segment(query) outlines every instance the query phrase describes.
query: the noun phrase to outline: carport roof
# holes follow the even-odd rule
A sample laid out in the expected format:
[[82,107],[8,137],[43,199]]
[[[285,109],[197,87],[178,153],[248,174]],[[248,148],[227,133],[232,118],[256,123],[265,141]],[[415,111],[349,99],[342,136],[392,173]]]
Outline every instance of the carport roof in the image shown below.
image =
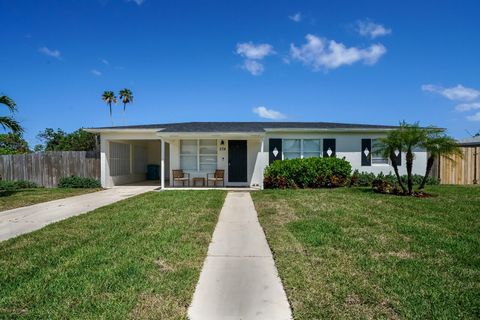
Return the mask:
[[325,122],[183,122],[179,123],[151,124],[140,125],[120,126],[89,128],[88,131],[132,130],[156,130],[163,133],[181,133],[210,132],[264,132],[270,130],[295,130],[293,129],[303,130],[314,129],[312,130],[327,129],[364,129],[385,130],[398,128],[398,126],[359,124],[341,123]]

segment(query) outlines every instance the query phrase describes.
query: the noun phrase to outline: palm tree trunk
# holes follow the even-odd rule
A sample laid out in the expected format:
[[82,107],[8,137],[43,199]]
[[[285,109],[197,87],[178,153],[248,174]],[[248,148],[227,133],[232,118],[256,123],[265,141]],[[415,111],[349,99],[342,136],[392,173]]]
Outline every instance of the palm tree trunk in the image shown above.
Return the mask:
[[396,160],[396,155],[392,152],[390,155],[390,159],[397,179],[400,187],[401,187],[403,193],[405,194],[407,190],[406,189],[403,183],[399,174],[398,167]]
[[113,126],[112,109],[111,103],[109,103],[110,114],[111,124]]
[[426,171],[418,190],[422,190],[425,186],[429,175],[434,163],[435,157],[432,153],[428,158],[427,162]]
[[123,116],[123,125],[125,125],[126,113],[126,103],[124,103]]
[[407,180],[408,194],[411,195],[413,191],[413,181],[412,177],[413,159],[413,154],[411,148],[408,148],[406,155],[406,160],[407,176]]

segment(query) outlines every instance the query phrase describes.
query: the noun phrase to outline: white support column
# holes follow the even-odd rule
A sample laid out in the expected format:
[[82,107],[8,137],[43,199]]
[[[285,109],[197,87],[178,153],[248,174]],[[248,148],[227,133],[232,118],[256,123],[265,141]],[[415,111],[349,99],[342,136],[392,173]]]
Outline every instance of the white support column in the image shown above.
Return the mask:
[[161,139],[161,166],[160,170],[161,176],[161,189],[164,190],[165,188],[165,140],[163,139]]
[[261,141],[261,151],[263,154],[264,150],[264,139],[262,136]]

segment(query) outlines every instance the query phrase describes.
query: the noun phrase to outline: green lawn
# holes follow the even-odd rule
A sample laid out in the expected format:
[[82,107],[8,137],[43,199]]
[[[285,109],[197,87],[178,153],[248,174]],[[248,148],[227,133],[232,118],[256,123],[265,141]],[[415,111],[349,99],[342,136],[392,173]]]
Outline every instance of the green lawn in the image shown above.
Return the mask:
[[265,231],[296,319],[318,319],[322,318],[353,319],[380,318],[455,319],[462,318],[478,319],[480,315],[480,187],[438,186],[426,190],[439,196],[425,199],[375,194],[368,189],[300,190],[274,190],[252,193],[261,223]]
[[0,318],[51,319],[124,319],[128,318],[149,319],[177,319],[186,318],[186,311],[191,299],[225,195],[223,191],[176,191],[152,192],[131,198],[77,217],[71,218],[48,226],[41,230],[0,243]]
[[83,189],[75,188],[77,189],[63,188],[33,188],[31,189],[23,189],[16,191],[8,191],[0,192],[0,211],[2,211],[49,201],[92,192],[100,190],[101,189]]

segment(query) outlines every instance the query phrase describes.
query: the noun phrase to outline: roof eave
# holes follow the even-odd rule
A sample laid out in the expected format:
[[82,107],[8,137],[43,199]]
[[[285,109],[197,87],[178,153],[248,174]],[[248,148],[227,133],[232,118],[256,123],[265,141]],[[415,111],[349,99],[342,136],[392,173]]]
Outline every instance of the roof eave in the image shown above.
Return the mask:
[[126,133],[146,133],[150,132],[155,133],[159,131],[159,128],[136,128],[132,129],[126,128],[87,128],[83,130],[88,132],[95,133],[119,133],[117,132]]

